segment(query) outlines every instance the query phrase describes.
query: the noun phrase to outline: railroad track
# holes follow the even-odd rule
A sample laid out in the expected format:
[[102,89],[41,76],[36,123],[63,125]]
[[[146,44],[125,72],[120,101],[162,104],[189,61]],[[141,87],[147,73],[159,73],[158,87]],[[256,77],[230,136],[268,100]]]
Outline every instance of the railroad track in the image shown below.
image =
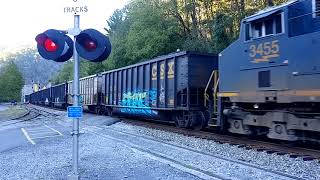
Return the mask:
[[[103,138],[118,142],[139,153],[150,158],[170,165],[171,166],[199,177],[203,179],[231,179],[235,178],[235,175],[225,174],[216,169],[212,170],[209,166],[222,166],[218,163],[226,164],[230,167],[237,167],[237,171],[240,172],[250,171],[257,176],[261,175],[269,177],[271,179],[301,179],[303,178],[261,167],[260,166],[226,158],[187,147],[174,144],[146,136],[129,133],[112,127],[104,128],[94,126],[90,126],[82,129],[88,132],[94,134]],[[191,157],[197,157],[199,161],[210,163],[205,165],[202,163],[198,164],[193,162],[196,161]],[[181,159],[178,157],[184,157]]]
[[300,147],[284,144],[275,143],[253,139],[246,137],[237,137],[229,135],[215,133],[215,132],[211,130],[199,131],[194,131],[189,129],[185,129],[177,128],[173,126],[169,123],[156,123],[148,121],[140,121],[128,119],[122,119],[123,122],[133,125],[149,128],[161,130],[168,132],[178,133],[186,136],[190,136],[214,141],[221,144],[227,144],[241,148],[244,148],[248,150],[252,149],[261,152],[265,152],[269,154],[286,155],[292,158],[296,158],[301,157],[304,161],[308,161],[317,160],[320,164],[320,150],[316,149]]
[[57,114],[49,111],[45,108],[41,107],[30,106],[26,106],[26,107],[29,111],[42,115],[40,116],[49,117],[56,117],[60,115]]
[[41,116],[48,117],[55,117],[60,116],[56,114],[48,111],[42,108],[37,108],[29,106],[24,106],[24,107],[27,111],[26,113],[18,117],[13,118],[5,121],[1,121],[0,124],[1,128],[16,124],[33,120]]

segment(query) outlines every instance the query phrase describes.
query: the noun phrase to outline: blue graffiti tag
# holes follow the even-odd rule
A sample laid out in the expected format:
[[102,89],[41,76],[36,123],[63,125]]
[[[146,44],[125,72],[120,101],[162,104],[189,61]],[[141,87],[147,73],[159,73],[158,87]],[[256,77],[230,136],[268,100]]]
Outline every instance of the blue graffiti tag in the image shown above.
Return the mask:
[[[151,116],[149,115],[157,114],[157,111],[151,110],[150,104],[151,105],[155,105],[157,96],[157,90],[143,91],[137,90],[139,91],[123,93],[122,99],[120,103],[121,106],[133,107],[131,108],[121,108],[121,112],[126,113],[136,114],[139,115],[144,115]],[[138,107],[140,108],[135,108]]]

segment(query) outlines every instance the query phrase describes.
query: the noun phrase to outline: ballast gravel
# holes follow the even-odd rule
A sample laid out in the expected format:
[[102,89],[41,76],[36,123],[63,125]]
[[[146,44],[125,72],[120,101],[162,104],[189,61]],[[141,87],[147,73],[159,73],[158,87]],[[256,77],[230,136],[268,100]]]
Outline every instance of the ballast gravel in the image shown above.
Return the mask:
[[269,169],[275,171],[282,172],[290,175],[299,177],[303,179],[320,179],[320,164],[318,160],[310,161],[305,161],[301,158],[291,158],[287,155],[268,154],[264,152],[260,152],[253,150],[248,150],[227,144],[220,144],[211,140],[202,139],[198,138],[185,136],[180,134],[168,132],[160,130],[147,128],[146,127],[136,126],[126,123],[120,122],[105,129],[110,128],[115,129],[129,133],[138,135],[151,137],[162,141],[174,144],[192,148],[228,159],[246,162],[264,168]]

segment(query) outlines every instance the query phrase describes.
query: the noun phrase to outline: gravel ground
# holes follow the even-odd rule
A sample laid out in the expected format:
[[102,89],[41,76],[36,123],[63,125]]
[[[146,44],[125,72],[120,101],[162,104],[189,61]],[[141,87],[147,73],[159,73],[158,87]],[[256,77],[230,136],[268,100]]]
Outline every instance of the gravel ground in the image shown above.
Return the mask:
[[121,122],[107,128],[115,129],[130,133],[144,136],[148,136],[153,138],[174,144],[193,148],[197,150],[210,153],[221,157],[226,158],[233,160],[246,162],[252,164],[257,165],[264,168],[300,177],[304,179],[320,179],[320,163],[316,161],[303,161],[302,158],[297,158],[295,159],[291,158],[287,155],[282,156],[273,154],[268,154],[264,152],[258,152],[254,150],[248,150],[227,144],[220,144],[210,140],[201,139],[163,131],[160,130],[150,129],[144,127],[134,126]]
[[[98,136],[87,134],[83,134],[81,137],[80,150],[80,171],[82,179],[169,179],[182,179],[200,179],[196,177],[178,170],[166,164],[164,164],[146,157],[129,148],[125,148],[123,144],[110,140],[103,139]],[[0,153],[0,180],[23,179],[65,179],[72,169],[71,165],[72,161],[71,156],[71,146],[72,144],[71,137],[67,136],[55,139],[47,140],[38,145],[32,146],[31,145],[17,148],[8,152]]]

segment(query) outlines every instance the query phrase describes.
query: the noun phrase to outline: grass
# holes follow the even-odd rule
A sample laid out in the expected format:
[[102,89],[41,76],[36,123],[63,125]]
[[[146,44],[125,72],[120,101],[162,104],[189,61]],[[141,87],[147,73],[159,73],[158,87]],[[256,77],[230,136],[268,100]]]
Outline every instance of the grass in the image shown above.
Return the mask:
[[22,116],[28,112],[28,110],[22,107],[17,105],[18,106],[10,106],[9,109],[2,111],[0,111],[0,121],[7,120],[8,120]]

